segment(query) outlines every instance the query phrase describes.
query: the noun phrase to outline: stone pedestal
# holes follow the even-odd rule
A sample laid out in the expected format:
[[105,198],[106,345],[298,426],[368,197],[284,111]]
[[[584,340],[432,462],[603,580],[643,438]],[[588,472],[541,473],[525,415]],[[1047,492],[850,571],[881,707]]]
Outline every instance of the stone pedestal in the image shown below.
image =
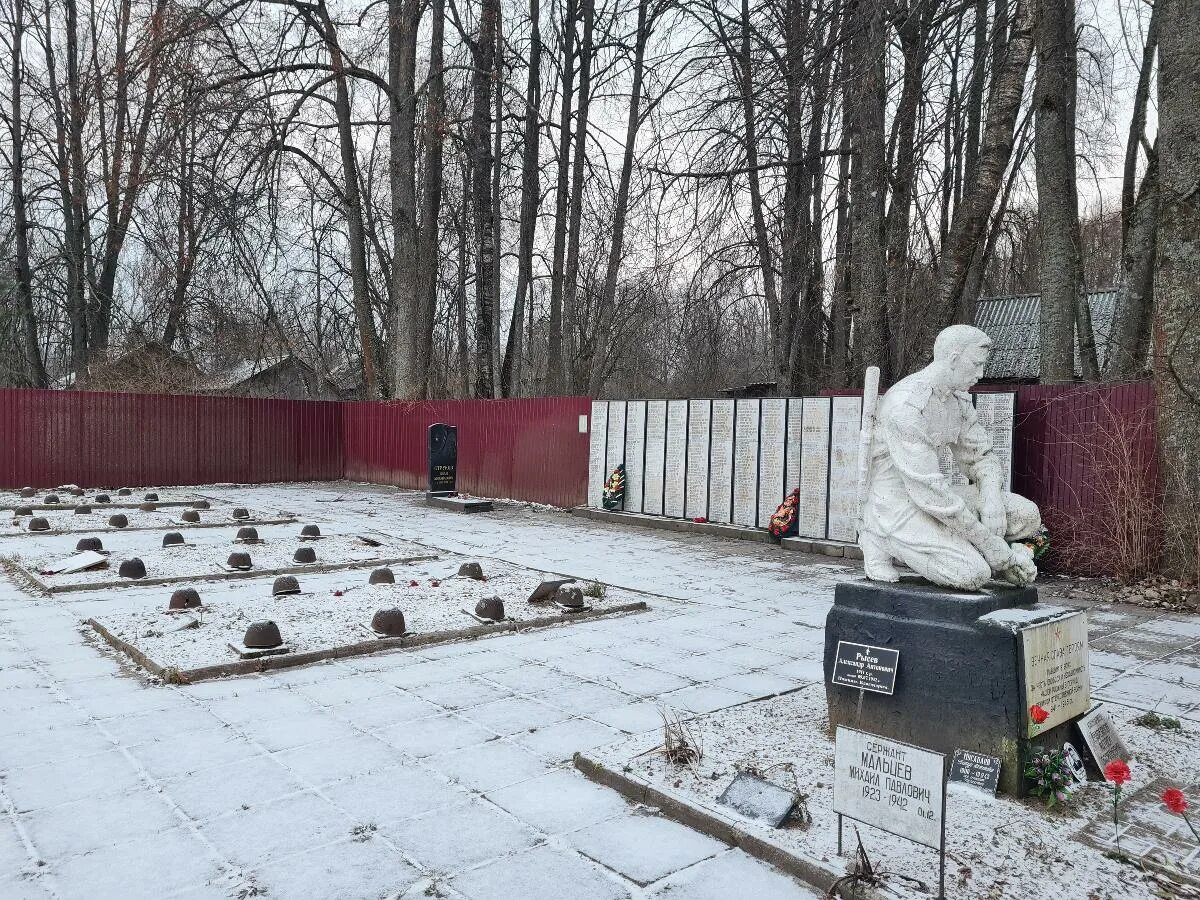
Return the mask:
[[[859,580],[837,584],[834,606],[827,616],[824,667],[831,731],[841,725],[893,738],[951,756],[958,747],[997,757],[1002,761],[999,790],[1021,797],[1025,791],[1024,769],[1033,747],[1061,748],[1078,713],[1059,723],[1059,710],[1074,709],[1081,701],[1085,712],[1088,698],[1062,704],[1042,728],[1031,721],[1025,679],[1025,642],[1048,635],[1039,625],[1067,620],[1079,611],[1038,604],[1036,589],[999,587],[968,593],[935,587],[919,579],[889,584]],[[839,640],[899,651],[894,693],[890,695],[834,685],[831,680]],[[1082,652],[1084,694],[1086,690],[1087,650],[1085,637]],[[1078,647],[1071,646],[1071,666],[1078,667]],[[1061,629],[1051,626],[1051,637]]]
[[426,492],[426,500],[429,505],[466,513],[472,513],[493,511],[494,507],[491,501],[477,498],[463,498],[453,494],[449,495],[432,492]]

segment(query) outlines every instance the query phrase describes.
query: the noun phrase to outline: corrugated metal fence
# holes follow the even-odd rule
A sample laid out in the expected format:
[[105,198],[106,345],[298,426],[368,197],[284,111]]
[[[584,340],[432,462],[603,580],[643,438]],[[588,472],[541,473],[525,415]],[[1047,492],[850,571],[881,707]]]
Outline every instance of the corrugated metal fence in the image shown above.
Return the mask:
[[427,429],[430,424],[441,422],[458,427],[458,489],[475,495],[535,501],[565,507],[584,503],[587,488],[589,435],[580,425],[580,417],[590,415],[590,399],[577,396],[493,401],[459,400],[419,402],[343,403],[343,439],[346,478],[419,489],[427,486]]
[[[579,419],[590,414],[590,399],[577,397],[491,401],[371,402],[349,403],[238,398],[97,393],[0,389],[0,487],[50,487],[69,482],[90,486],[153,485],[353,479],[420,489],[426,485],[426,434],[429,424],[440,421],[459,427],[458,488],[473,494],[571,506],[586,502],[589,438]],[[1014,489],[1038,503],[1049,526],[1058,567],[1078,572],[1110,573],[1138,568],[1156,549],[1158,480],[1153,385],[1136,383],[1117,385],[1019,386],[1014,441]]]
[[340,478],[344,468],[342,454],[341,404],[292,400],[0,389],[0,485],[50,487],[70,482],[88,486],[154,485],[321,480]]

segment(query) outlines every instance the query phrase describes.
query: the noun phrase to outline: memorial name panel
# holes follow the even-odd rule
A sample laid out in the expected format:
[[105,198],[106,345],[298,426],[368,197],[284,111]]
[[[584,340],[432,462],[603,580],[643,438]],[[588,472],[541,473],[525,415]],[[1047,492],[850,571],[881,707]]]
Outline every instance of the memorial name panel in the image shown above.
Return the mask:
[[761,404],[761,417],[759,451],[759,488],[757,526],[764,528],[769,527],[771,516],[784,498],[786,431],[786,401],[782,399],[762,399]]
[[1013,437],[1016,400],[1016,393],[1004,392],[1002,393],[982,393],[973,395],[976,412],[980,422],[991,438],[994,452],[1000,459],[1003,478],[1003,490],[1011,491]]
[[760,401],[755,399],[738,399],[737,404],[735,431],[733,505],[733,522],[738,525],[754,526],[756,522],[758,479],[758,457]]
[[666,452],[664,474],[664,514],[673,517],[683,517],[685,508],[688,402],[681,400],[668,401],[666,437]]
[[837,647],[831,679],[831,684],[890,695],[894,693],[899,661],[899,650],[872,646],[855,642],[839,641]]
[[625,454],[626,476],[626,491],[625,510],[637,513],[643,512],[644,477],[645,465],[644,455],[645,441],[646,401],[628,401],[626,415]]
[[666,401],[648,401],[647,405],[644,489],[644,511],[649,514],[658,515],[663,514],[664,469],[666,442],[666,420],[667,406]]
[[[609,401],[607,430],[606,469],[606,477],[611,475],[616,466],[624,462],[625,441],[626,401]],[[623,510],[629,508],[624,502],[618,509]],[[626,479],[626,490],[629,483]]]
[[997,757],[960,748],[955,750],[950,767],[949,781],[960,783],[994,797],[998,786],[1001,766],[1001,760]]
[[605,469],[607,438],[607,417],[608,405],[607,401],[593,401],[591,413],[589,451],[589,477],[588,506],[601,509],[604,485],[607,479]]
[[731,511],[735,406],[733,399],[717,399],[712,401],[710,444],[709,505],[708,520],[727,524],[731,519]]
[[785,494],[795,488],[799,487],[801,482],[803,402],[801,398],[789,398],[787,402],[786,461],[785,484]]
[[711,417],[711,400],[693,400],[689,402],[688,419],[687,478],[685,516],[691,518],[707,516],[709,476],[709,433]]
[[862,400],[858,397],[834,397],[832,401],[832,411],[829,490],[829,518],[827,536],[830,540],[853,542],[857,540],[857,498],[858,464]]
[[803,403],[803,417],[801,447],[800,499],[797,518],[799,537],[826,538],[829,465],[829,431],[831,402],[830,398],[804,398]]

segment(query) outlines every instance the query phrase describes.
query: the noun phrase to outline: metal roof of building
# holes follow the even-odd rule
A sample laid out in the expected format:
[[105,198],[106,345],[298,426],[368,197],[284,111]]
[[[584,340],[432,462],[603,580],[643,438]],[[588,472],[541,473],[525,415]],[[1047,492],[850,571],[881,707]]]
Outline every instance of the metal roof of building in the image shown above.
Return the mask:
[[[974,324],[992,338],[994,346],[985,371],[985,380],[1037,380],[1040,373],[1040,295],[1018,295],[982,299],[978,302]],[[1087,297],[1092,319],[1099,367],[1103,369],[1106,363],[1116,306],[1117,290],[1088,292]],[[1078,341],[1076,337],[1074,369],[1076,376],[1080,375]]]

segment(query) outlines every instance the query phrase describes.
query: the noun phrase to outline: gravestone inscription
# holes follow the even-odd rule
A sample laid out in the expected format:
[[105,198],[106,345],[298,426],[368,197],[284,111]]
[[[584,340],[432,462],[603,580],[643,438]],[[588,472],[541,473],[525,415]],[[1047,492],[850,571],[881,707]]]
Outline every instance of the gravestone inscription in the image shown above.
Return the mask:
[[949,773],[949,781],[962,784],[991,796],[995,795],[999,781],[1001,761],[998,757],[959,748],[954,752]]
[[1089,751],[1101,771],[1111,762],[1116,760],[1129,761],[1130,753],[1117,731],[1107,712],[1101,708],[1097,708],[1081,718],[1077,724]]
[[1078,612],[1025,628],[1020,631],[1023,658],[1028,734],[1030,738],[1057,725],[1086,713],[1090,703],[1090,687],[1088,665],[1087,613]]
[[455,426],[439,423],[429,426],[428,442],[429,492],[433,494],[453,494],[456,490],[457,447],[457,430]]

